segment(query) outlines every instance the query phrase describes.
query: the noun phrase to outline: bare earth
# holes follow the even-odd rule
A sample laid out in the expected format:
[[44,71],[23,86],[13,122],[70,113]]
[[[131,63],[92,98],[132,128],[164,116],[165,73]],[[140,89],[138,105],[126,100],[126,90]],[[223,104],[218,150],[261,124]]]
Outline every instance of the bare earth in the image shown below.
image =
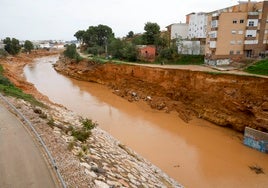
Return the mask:
[[3,188],[11,187],[14,188],[26,188],[37,187],[41,188],[54,187],[58,187],[55,183],[51,175],[51,171],[47,165],[40,151],[33,141],[33,140],[21,123],[17,118],[3,107],[0,102],[0,170],[0,187]]

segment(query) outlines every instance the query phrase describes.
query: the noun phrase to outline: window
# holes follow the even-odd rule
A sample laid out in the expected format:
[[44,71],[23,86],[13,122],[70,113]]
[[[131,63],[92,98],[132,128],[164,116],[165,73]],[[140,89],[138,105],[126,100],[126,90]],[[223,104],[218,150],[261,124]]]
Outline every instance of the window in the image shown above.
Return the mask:
[[260,19],[248,19],[247,22],[247,26],[250,27],[257,27],[259,20]]
[[248,26],[253,27],[254,25],[254,21],[249,21]]
[[230,52],[230,55],[233,55],[234,53],[234,51],[232,49]]
[[240,40],[238,40],[237,43],[238,45],[242,45],[242,41]]
[[244,20],[242,18],[240,21],[240,24],[244,23]]
[[231,31],[232,34],[236,34],[236,31],[234,30]]
[[238,33],[239,35],[240,33],[240,35],[244,33],[243,30],[239,30]]
[[210,35],[210,38],[217,38],[217,31],[211,31],[209,35]]
[[256,37],[257,35],[257,31],[255,30],[246,30],[246,37]]
[[240,53],[240,51],[237,51],[236,54],[239,55]]
[[230,42],[231,45],[235,45],[235,41],[233,40],[231,41]]
[[213,28],[218,27],[218,20],[213,20],[211,23],[211,27]]
[[237,24],[237,20],[233,20],[233,24]]
[[210,41],[209,45],[211,49],[212,48],[216,48],[216,41]]

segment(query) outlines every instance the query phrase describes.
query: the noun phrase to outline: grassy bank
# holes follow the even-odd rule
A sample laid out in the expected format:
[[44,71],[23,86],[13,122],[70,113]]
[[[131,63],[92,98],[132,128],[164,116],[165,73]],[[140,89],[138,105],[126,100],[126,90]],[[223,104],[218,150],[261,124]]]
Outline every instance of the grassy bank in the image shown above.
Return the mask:
[[253,65],[252,65],[245,69],[246,72],[254,74],[263,75],[268,75],[268,59],[264,60],[262,60],[258,62]]
[[35,99],[32,95],[26,94],[20,89],[16,87],[10,82],[8,78],[6,78],[3,74],[4,70],[2,66],[0,64],[0,92],[5,95],[15,97],[21,99],[22,99],[29,102],[34,105],[40,106],[44,106],[45,105]]
[[202,55],[178,55],[178,56],[173,59],[175,60],[170,60],[166,62],[165,63],[165,64],[182,65],[199,65],[204,64],[204,56]]

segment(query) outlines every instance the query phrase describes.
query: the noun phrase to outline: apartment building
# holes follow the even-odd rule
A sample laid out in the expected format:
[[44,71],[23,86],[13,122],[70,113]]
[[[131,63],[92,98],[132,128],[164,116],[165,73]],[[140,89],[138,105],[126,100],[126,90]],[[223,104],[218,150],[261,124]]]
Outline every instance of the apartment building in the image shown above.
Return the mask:
[[188,26],[189,28],[188,24],[184,23],[175,23],[173,24],[172,24],[166,27],[169,35],[169,38],[170,42],[174,39],[179,38],[183,39],[187,38],[188,34]]
[[239,1],[239,4],[234,6],[214,11],[208,14],[208,20],[206,44],[205,53],[205,62],[212,65],[229,64],[233,60],[238,60],[246,58],[257,58],[265,56],[267,54],[268,46],[268,1],[257,2],[245,1]]
[[204,38],[204,39],[206,38],[207,22],[207,13],[201,12],[197,13],[191,13],[187,15],[186,16],[186,21],[189,22],[188,34],[188,38],[191,39],[195,38],[199,39]]

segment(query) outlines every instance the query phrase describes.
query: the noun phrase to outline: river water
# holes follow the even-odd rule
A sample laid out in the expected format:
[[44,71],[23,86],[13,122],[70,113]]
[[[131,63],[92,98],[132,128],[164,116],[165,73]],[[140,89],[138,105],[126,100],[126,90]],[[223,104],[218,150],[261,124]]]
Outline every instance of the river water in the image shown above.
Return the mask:
[[[54,70],[52,65],[59,58],[56,56],[37,59],[35,63],[28,65],[24,68],[24,74],[28,82],[32,82],[40,92],[48,96],[51,101],[61,104],[80,115],[90,118],[98,122],[100,127],[143,156],[186,187],[268,187],[268,155],[258,152],[243,145],[241,140],[242,135],[230,130],[216,126],[210,123],[200,119],[195,119],[187,124],[184,122],[174,113],[167,114],[159,111],[153,110],[147,105],[142,102],[136,103],[131,103],[112,93],[112,91],[104,86],[97,84],[71,79],[59,74]],[[255,174],[248,166],[256,165],[263,168],[265,174]]]

